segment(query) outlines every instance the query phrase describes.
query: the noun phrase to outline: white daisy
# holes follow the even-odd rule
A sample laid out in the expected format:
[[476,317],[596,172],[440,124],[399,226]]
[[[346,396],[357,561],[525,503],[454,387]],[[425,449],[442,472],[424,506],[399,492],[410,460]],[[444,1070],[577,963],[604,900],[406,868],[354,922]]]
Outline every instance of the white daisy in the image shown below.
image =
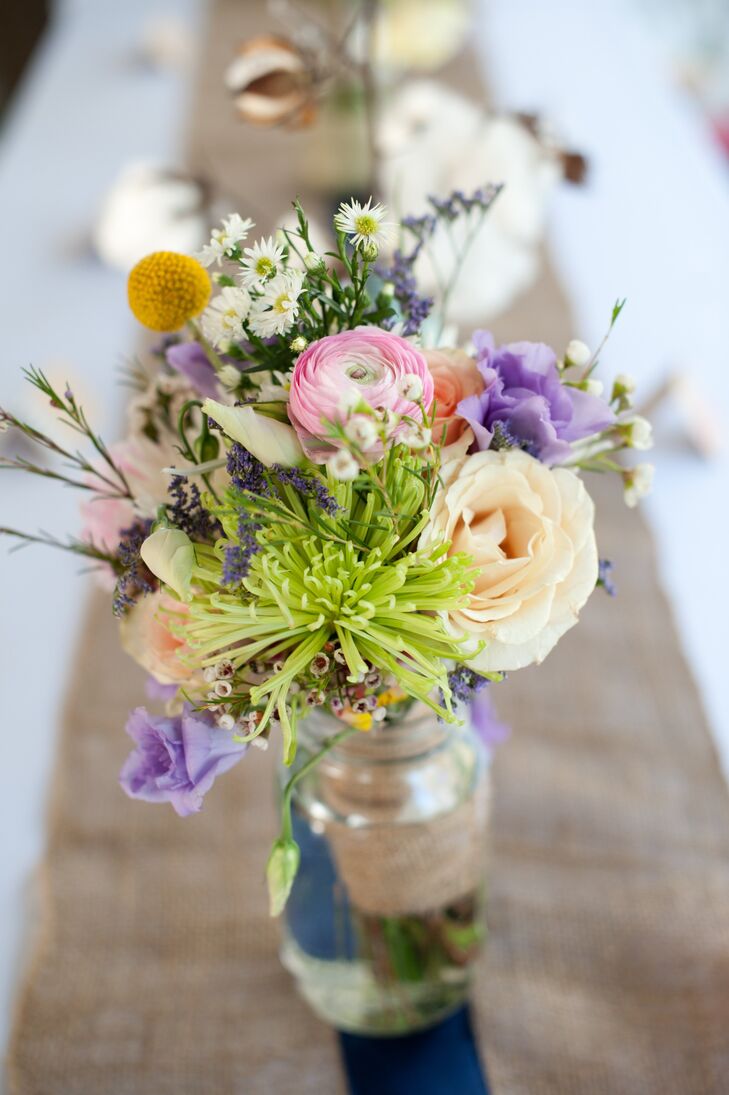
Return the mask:
[[214,263],[219,264],[229,251],[246,239],[249,231],[254,227],[254,222],[249,218],[244,219],[236,212],[223,219],[221,227],[212,232],[210,242],[195,256],[203,266],[208,267]]
[[266,282],[281,272],[283,268],[284,247],[274,242],[273,236],[255,243],[253,247],[245,248],[244,253],[245,257],[242,261],[241,282],[246,288],[259,290],[264,288]]
[[248,316],[251,305],[250,296],[245,289],[227,286],[217,295],[201,317],[202,334],[217,348],[227,350],[231,343],[242,336],[242,323]]
[[364,206],[353,198],[349,203],[342,203],[334,219],[334,226],[340,231],[348,235],[353,246],[361,248],[369,247],[377,250],[390,239],[394,225],[390,222],[384,221],[388,210],[380,203],[373,205],[371,197]]
[[295,270],[288,270],[277,275],[266,283],[263,294],[253,302],[249,322],[251,331],[262,338],[283,334],[291,328],[299,312],[298,298],[301,292],[304,278],[303,272]]

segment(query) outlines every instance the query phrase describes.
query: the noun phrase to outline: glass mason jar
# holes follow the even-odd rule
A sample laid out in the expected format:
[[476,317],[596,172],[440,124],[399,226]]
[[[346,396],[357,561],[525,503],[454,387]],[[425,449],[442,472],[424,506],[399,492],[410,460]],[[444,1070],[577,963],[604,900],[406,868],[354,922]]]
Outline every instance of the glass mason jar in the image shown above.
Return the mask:
[[[293,798],[293,834],[302,851],[300,867],[285,912],[281,958],[306,1000],[320,1017],[339,1029],[366,1034],[401,1034],[432,1025],[460,1006],[468,994],[473,967],[485,936],[484,904],[486,845],[490,785],[487,752],[470,726],[447,726],[428,708],[414,705],[399,721],[354,734],[328,751],[297,783]],[[333,715],[315,712],[302,724],[296,769],[306,763],[343,725]]]

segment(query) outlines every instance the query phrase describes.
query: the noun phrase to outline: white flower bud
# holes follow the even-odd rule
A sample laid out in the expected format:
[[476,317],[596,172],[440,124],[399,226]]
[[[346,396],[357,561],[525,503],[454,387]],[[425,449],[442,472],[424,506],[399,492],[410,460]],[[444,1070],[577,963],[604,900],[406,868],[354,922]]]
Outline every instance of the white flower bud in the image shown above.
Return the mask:
[[344,449],[342,449],[333,454],[327,461],[327,467],[335,478],[340,481],[347,481],[355,479],[359,473],[360,469],[359,465],[350,452]]
[[418,426],[404,432],[401,436],[402,443],[414,450],[419,450],[425,448],[431,443],[432,437],[432,431],[428,427]]
[[323,271],[326,265],[323,256],[314,251],[310,251],[305,254],[303,259],[306,269],[311,272]]
[[635,391],[636,385],[635,379],[631,375],[621,373],[614,379],[614,389],[617,394],[630,394]]
[[162,582],[172,588],[181,600],[189,600],[189,591],[195,559],[195,551],[192,542],[184,532],[178,529],[161,527],[155,530],[141,545],[140,554],[143,561],[150,571]]
[[226,698],[231,695],[233,688],[229,680],[218,680],[214,686],[214,693],[220,698]]
[[387,280],[382,286],[380,291],[383,296],[387,298],[392,298],[395,294],[395,286],[393,282]]
[[262,751],[267,751],[269,747],[269,743],[268,738],[259,735],[251,740],[250,744],[254,747]]
[[304,458],[304,453],[295,431],[290,425],[257,412],[250,406],[229,407],[210,399],[205,399],[202,408],[202,412],[212,418],[232,440],[237,441],[265,465],[280,464],[288,467],[298,465]]
[[344,428],[345,433],[348,439],[361,450],[366,452],[374,446],[378,440],[377,426],[370,416],[362,414],[356,414],[349,419]]
[[584,342],[574,339],[569,342],[565,352],[565,363],[579,368],[585,367],[591,359],[592,354],[588,346]]
[[416,402],[423,397],[423,384],[421,378],[416,374],[412,373],[408,373],[401,378],[398,384],[398,389],[401,396],[406,399],[412,402]]
[[373,239],[360,244],[360,251],[365,260],[371,262],[377,258],[379,253],[379,246]]
[[221,729],[228,731],[232,731],[236,726],[235,720],[231,714],[226,713],[218,717],[217,724]]
[[220,381],[227,390],[234,390],[239,386],[242,376],[241,371],[232,364],[225,364],[219,371],[217,375]]
[[290,348],[294,353],[299,354],[305,350],[309,344],[306,338],[301,335],[297,335],[290,343]]
[[624,485],[624,498],[626,505],[630,508],[634,508],[643,497],[650,493],[652,487],[654,475],[654,466],[645,462],[623,473]]
[[604,390],[604,386],[602,381],[598,379],[591,379],[586,380],[585,386],[585,390],[587,394],[598,397],[602,395]]
[[652,426],[650,422],[642,416],[637,415],[626,424],[626,438],[629,446],[638,450],[647,450],[652,448],[653,443]]
[[217,678],[217,671],[215,666],[209,666],[204,669],[203,674],[203,678],[206,683],[214,683]]

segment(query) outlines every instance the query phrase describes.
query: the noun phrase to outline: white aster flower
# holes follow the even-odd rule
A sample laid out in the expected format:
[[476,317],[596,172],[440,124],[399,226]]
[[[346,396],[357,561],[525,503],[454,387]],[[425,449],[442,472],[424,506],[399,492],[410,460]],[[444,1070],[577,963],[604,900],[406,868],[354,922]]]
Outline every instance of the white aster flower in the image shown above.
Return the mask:
[[241,278],[242,283],[246,288],[259,290],[264,288],[265,284],[283,269],[284,248],[270,236],[256,242],[252,247],[244,249],[244,257],[242,261]]
[[203,335],[217,348],[227,350],[231,343],[242,336],[242,324],[249,314],[251,303],[250,296],[245,289],[227,286],[216,296],[200,318]]
[[210,242],[203,247],[202,251],[195,256],[202,265],[208,267],[214,263],[219,264],[229,251],[245,240],[254,223],[250,218],[243,219],[239,214],[234,213],[223,219],[221,227],[212,232]]
[[349,203],[342,203],[333,221],[336,229],[348,235],[353,246],[376,251],[389,240],[394,226],[385,220],[388,210],[380,203],[373,205],[371,197],[364,206],[353,198]]
[[350,452],[346,449],[342,449],[333,454],[327,461],[327,467],[332,474],[334,478],[340,481],[346,481],[355,479],[359,473],[360,469],[359,465]]
[[266,284],[263,294],[253,302],[250,318],[250,327],[254,334],[263,338],[286,333],[292,326],[299,312],[298,298],[301,292],[304,278],[303,272],[295,270],[288,270],[277,275]]
[[634,508],[642,498],[649,494],[652,488],[654,473],[654,466],[645,462],[623,473],[624,485],[624,498],[626,505],[630,508]]

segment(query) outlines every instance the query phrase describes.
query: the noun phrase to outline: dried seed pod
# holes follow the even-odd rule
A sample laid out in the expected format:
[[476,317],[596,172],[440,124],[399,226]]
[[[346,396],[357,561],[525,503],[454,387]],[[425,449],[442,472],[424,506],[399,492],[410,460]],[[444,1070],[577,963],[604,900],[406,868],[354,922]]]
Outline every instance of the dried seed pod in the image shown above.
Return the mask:
[[244,43],[225,73],[225,83],[232,94],[239,114],[247,122],[262,126],[273,126],[283,124],[296,128],[310,124],[315,118],[314,92],[315,82],[312,63],[303,52],[286,39],[271,35],[260,35]]

